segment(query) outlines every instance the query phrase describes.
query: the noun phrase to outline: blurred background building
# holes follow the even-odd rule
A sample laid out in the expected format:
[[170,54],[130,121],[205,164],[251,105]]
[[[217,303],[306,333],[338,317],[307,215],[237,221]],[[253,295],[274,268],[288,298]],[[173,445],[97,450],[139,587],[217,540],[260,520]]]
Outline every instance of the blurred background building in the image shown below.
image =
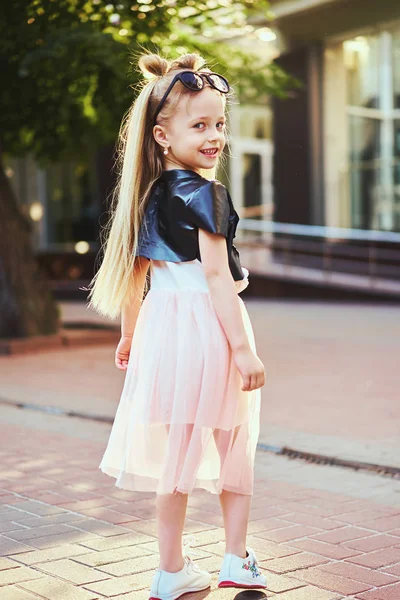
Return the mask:
[[[388,279],[399,278],[397,251],[400,247],[400,5],[398,0],[300,0],[270,0],[274,20],[261,16],[254,19],[255,33],[232,42],[245,45],[275,61],[302,83],[302,87],[293,91],[287,100],[273,99],[263,106],[237,105],[231,109],[229,157],[220,177],[229,183],[235,205],[243,220],[242,242],[265,244],[261,252],[247,255],[261,275],[272,276],[271,266],[289,262],[287,252],[282,255],[282,248],[291,247],[290,264],[317,269],[333,265],[339,271],[361,275],[380,275]],[[106,210],[105,199],[112,188],[113,147],[106,147],[95,152],[86,165],[63,162],[43,170],[29,158],[9,161],[8,172],[23,211],[32,221],[35,248],[43,263],[49,267],[53,278],[84,280],[98,248],[99,225]],[[345,258],[332,259],[332,245],[327,249],[327,234],[314,226],[358,230],[366,234],[359,236],[350,233],[343,239],[337,234],[335,248],[350,255],[350,261]],[[303,229],[283,230],[273,224],[301,225]],[[374,263],[371,268],[371,231],[380,232],[379,236],[374,233]],[[385,255],[386,265],[378,269],[376,261],[379,252]],[[286,269],[282,275],[293,279],[300,273]]]
[[[271,5],[275,14],[281,55],[278,62],[306,83],[304,90],[290,102],[275,102],[275,163],[277,208],[276,217],[277,221],[400,232],[400,3],[395,0],[272,0]],[[287,177],[287,164],[291,164],[291,176]],[[298,202],[290,201],[295,193]]]

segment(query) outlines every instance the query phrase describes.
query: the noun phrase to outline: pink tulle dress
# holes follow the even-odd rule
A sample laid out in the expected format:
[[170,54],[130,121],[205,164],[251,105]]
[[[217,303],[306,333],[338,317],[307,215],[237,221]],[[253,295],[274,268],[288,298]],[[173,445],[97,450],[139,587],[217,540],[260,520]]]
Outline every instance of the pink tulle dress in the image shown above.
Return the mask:
[[[116,486],[127,490],[150,491],[165,494],[174,492],[189,493],[195,488],[202,488],[219,495],[223,489],[242,494],[252,494],[254,458],[259,432],[260,390],[245,392],[241,390],[242,380],[233,359],[231,350],[213,305],[202,263],[197,260],[177,263],[151,260],[151,287],[142,304],[134,334],[124,387],[107,446],[99,468],[105,473],[116,478]],[[243,319],[251,347],[255,351],[254,334],[244,302],[239,298]],[[248,271],[244,268],[245,280],[236,282],[238,293],[246,287]]]

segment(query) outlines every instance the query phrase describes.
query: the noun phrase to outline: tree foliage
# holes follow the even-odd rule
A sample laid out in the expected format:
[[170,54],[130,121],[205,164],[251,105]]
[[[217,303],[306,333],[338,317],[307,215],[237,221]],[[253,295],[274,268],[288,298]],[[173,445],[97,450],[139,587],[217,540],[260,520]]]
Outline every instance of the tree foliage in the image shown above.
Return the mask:
[[88,149],[114,140],[121,117],[131,102],[139,75],[130,64],[141,49],[158,50],[170,57],[186,51],[201,51],[213,66],[228,74],[242,99],[254,101],[264,93],[282,94],[292,82],[277,66],[263,64],[260,58],[243,53],[239,48],[217,40],[216,36],[240,35],[254,13],[268,12],[268,3],[263,0],[234,2],[230,0],[53,0],[15,0],[0,4],[0,64],[4,83],[1,93],[0,142],[3,150],[14,155],[32,154],[40,160],[52,160],[71,155],[86,154]]
[[16,198],[4,170],[3,154],[14,156],[29,154],[43,163],[70,157],[85,162],[95,149],[115,141],[122,116],[131,103],[140,74],[131,65],[142,50],[160,51],[168,57],[195,50],[200,51],[213,67],[226,74],[234,84],[241,99],[249,101],[264,101],[266,93],[283,94],[292,81],[279,68],[267,65],[258,57],[245,54],[237,47],[220,40],[237,36],[250,27],[249,19],[269,10],[266,0],[3,0],[0,4],[0,66],[2,77],[0,103],[0,337],[19,337],[56,332],[59,325],[59,315],[45,278],[33,256],[30,240],[30,221],[18,211]]

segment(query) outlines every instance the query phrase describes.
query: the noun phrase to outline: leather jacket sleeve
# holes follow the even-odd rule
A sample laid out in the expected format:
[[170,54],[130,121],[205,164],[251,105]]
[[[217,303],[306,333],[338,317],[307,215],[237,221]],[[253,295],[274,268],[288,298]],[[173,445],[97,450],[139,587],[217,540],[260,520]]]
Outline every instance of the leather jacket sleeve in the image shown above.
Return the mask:
[[136,256],[143,256],[149,259],[176,262],[201,260],[198,238],[198,229],[203,229],[211,233],[221,234],[225,236],[227,245],[230,270],[235,281],[243,280],[245,276],[241,266],[239,254],[233,243],[237,224],[239,220],[228,191],[220,182],[206,180],[195,172],[184,170],[165,171],[154,185],[145,212],[139,234]]
[[210,181],[197,189],[191,196],[187,205],[187,218],[189,222],[196,227],[207,231],[210,233],[218,233],[228,238],[230,210],[230,206],[226,188],[219,181]]

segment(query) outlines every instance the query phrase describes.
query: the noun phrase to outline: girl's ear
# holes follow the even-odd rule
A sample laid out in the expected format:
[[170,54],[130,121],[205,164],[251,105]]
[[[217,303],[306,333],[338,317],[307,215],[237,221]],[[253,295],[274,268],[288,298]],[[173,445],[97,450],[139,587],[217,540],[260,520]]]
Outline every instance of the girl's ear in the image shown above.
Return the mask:
[[159,125],[155,125],[153,129],[153,135],[155,140],[158,144],[164,148],[168,147],[169,145],[167,136],[165,131],[163,127]]

